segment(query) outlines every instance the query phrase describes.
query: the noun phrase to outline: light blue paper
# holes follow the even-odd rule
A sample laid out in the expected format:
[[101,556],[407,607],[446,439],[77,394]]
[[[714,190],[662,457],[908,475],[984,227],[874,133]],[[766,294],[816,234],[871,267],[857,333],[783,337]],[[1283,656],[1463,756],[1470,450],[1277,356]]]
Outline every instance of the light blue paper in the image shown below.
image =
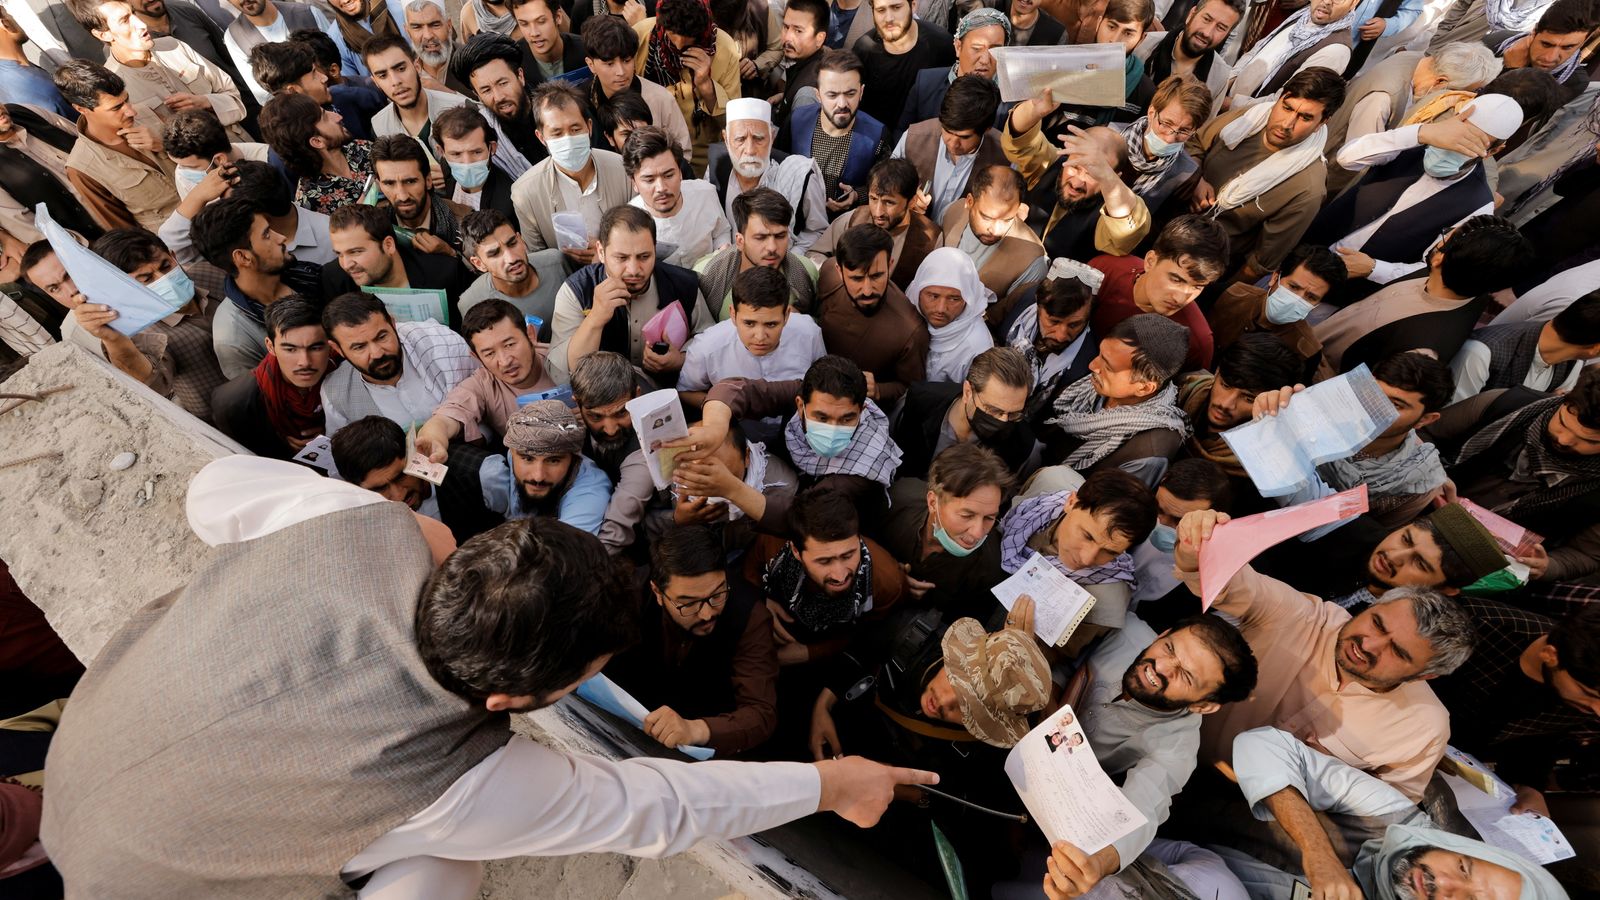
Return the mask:
[[112,329],[126,336],[137,334],[156,322],[174,313],[186,304],[174,305],[81,244],[65,229],[52,219],[45,204],[40,202],[35,209],[35,226],[46,238],[79,292],[90,302],[109,306],[119,314],[109,324]]
[[[629,721],[636,727],[641,727],[648,712],[639,701],[603,674],[597,674],[581,684],[575,691],[576,695],[591,704]],[[681,745],[675,748],[696,760],[704,761],[713,757],[715,751],[710,748]]]

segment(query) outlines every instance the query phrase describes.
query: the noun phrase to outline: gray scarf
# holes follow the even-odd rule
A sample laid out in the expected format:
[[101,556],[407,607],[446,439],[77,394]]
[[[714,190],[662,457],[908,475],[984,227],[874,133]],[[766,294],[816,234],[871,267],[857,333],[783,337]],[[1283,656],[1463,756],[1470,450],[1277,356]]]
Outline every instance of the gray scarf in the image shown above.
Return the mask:
[[1402,505],[1417,496],[1430,492],[1444,484],[1446,476],[1438,451],[1431,443],[1424,441],[1413,431],[1399,448],[1380,457],[1355,456],[1322,464],[1318,469],[1325,481],[1337,490],[1345,490],[1366,482],[1374,513],[1381,513],[1385,507]]
[[[514,15],[508,10],[503,14],[494,14],[482,0],[471,0],[479,31],[483,33],[496,33],[508,36],[514,35],[517,25]],[[601,8],[597,12],[604,11],[605,0],[596,0]]]
[[1081,471],[1113,453],[1135,434],[1156,429],[1168,429],[1187,437],[1189,431],[1188,421],[1176,404],[1177,387],[1169,382],[1155,395],[1140,403],[1108,408],[1105,399],[1095,391],[1091,376],[1085,376],[1062,390],[1054,405],[1055,417],[1047,422],[1082,443],[1061,462]]
[[1166,157],[1152,156],[1146,149],[1145,136],[1149,126],[1148,116],[1143,116],[1131,124],[1114,124],[1110,126],[1122,135],[1126,141],[1129,164],[1136,174],[1136,179],[1130,186],[1135,193],[1142,196],[1156,187],[1182,153],[1177,153]]

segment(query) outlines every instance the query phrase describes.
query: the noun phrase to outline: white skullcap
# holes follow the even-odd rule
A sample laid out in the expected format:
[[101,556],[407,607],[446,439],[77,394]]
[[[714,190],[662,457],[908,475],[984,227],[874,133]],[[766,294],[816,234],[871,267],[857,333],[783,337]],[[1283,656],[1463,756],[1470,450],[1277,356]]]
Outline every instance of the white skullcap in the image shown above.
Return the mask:
[[1497,140],[1506,140],[1519,129],[1523,121],[1522,108],[1509,96],[1497,94],[1483,94],[1465,104],[1460,114],[1478,128]]
[[727,101],[725,107],[726,122],[730,124],[736,121],[751,120],[760,121],[770,126],[772,122],[772,108],[771,103],[765,100],[754,98],[740,98]]

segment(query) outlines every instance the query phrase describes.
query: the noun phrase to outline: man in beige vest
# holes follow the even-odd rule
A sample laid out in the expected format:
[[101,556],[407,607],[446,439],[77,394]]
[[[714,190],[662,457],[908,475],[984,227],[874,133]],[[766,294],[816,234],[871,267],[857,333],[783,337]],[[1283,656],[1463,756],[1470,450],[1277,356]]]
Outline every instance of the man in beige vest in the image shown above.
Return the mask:
[[1024,182],[1019,174],[1009,166],[985,166],[974,172],[969,185],[971,192],[958,203],[952,204],[943,219],[944,246],[956,247],[971,256],[978,269],[980,280],[997,298],[984,315],[991,331],[998,332],[1019,295],[1026,293],[1044,279],[1049,262],[1040,239],[1027,224],[1029,209],[1023,201]]
[[141,227],[156,233],[180,202],[174,182],[175,166],[162,150],[160,121],[139,113],[131,103],[123,80],[102,66],[83,60],[71,60],[57,70],[53,78],[60,93],[81,115],[77,127],[80,136],[66,160],[67,179],[93,215],[105,229]]
[[106,644],[74,694],[51,746],[42,838],[73,896],[131,898],[344,896],[363,878],[362,892],[433,898],[477,897],[480,859],[599,851],[665,857],[702,840],[750,834],[826,808],[864,826],[877,822],[897,784],[935,784],[934,773],[889,768],[857,758],[803,763],[689,763],[568,756],[509,732],[508,716],[555,703],[636,639],[635,606],[599,540],[558,522],[537,518],[505,523],[449,554],[450,537],[402,505],[285,462],[243,456],[214,461],[192,479],[187,506],[196,535],[219,548],[190,584],[140,611]]

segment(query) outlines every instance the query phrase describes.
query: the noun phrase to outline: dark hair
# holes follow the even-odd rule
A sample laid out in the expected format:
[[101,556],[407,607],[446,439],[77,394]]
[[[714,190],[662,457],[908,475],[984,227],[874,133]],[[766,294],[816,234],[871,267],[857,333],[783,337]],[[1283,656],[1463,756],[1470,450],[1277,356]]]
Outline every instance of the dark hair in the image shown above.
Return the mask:
[[99,9],[106,0],[66,0],[67,10],[74,20],[93,36],[94,31],[104,31],[109,26]]
[[1154,358],[1146,341],[1176,340],[1176,334],[1162,335],[1160,329],[1172,330],[1172,326],[1183,329],[1183,334],[1188,335],[1188,328],[1168,318],[1166,327],[1157,321],[1154,328],[1148,328],[1146,335],[1141,335],[1139,324],[1132,321],[1135,317],[1120,321],[1108,331],[1104,338],[1122,342],[1131,349],[1130,365],[1135,378],[1161,385],[1172,379],[1182,367],[1182,360],[1170,365]]
[[778,270],[762,266],[754,266],[735,276],[732,288],[732,306],[756,309],[786,307],[790,301],[790,290],[786,276]]
[[634,232],[643,231],[649,233],[653,240],[656,235],[654,219],[644,210],[629,204],[621,204],[605,212],[599,224],[597,239],[602,244],[608,244],[612,234],[617,228],[622,227]]
[[586,121],[592,119],[588,106],[587,99],[579,88],[569,82],[557,80],[542,82],[530,94],[529,106],[535,128],[540,130],[544,129],[543,112],[547,108],[555,110],[575,108]]
[[798,493],[792,502],[788,517],[790,536],[796,547],[804,551],[807,539],[814,538],[822,542],[845,540],[860,535],[859,519],[855,504],[843,492],[824,486],[814,486]]
[[407,133],[378,136],[369,145],[369,157],[375,168],[378,162],[412,162],[417,166],[419,174],[425,179],[429,173],[430,165],[427,154],[421,143]]
[[929,467],[927,481],[929,489],[956,498],[968,497],[980,488],[991,486],[999,488],[1003,498],[1011,491],[1015,482],[1013,473],[994,451],[975,441],[957,441],[935,455]]
[[1000,91],[995,82],[988,77],[976,74],[968,74],[956,78],[950,85],[940,106],[938,119],[943,130],[950,132],[973,131],[981,136],[993,127],[1000,102]]
[[1231,506],[1232,486],[1228,475],[1220,466],[1210,460],[1199,458],[1183,458],[1171,464],[1157,487],[1167,489],[1177,499],[1188,501],[1208,500],[1211,509],[1225,511]]
[[571,369],[571,385],[574,402],[580,407],[589,408],[608,406],[632,398],[637,389],[637,375],[628,357],[612,351],[600,350],[582,357]]
[[444,110],[433,122],[430,133],[431,139],[438,150],[443,153],[443,139],[462,140],[475,131],[483,132],[486,149],[498,136],[480,110],[465,104]]
[[734,198],[731,204],[734,228],[737,233],[743,233],[752,216],[758,217],[770,224],[789,226],[793,218],[793,207],[783,195],[772,188],[759,187],[752,190],[743,192]]
[[68,104],[85,109],[95,109],[99,104],[99,96],[117,97],[127,89],[123,79],[103,66],[83,59],[70,59],[55,70],[52,79],[56,88]]
[[473,336],[494,327],[503,321],[509,320],[524,334],[525,315],[508,301],[498,298],[491,298],[479,302],[472,306],[464,316],[460,332],[470,346]]
[[1323,121],[1330,119],[1345,101],[1345,82],[1341,74],[1331,69],[1319,66],[1300,70],[1283,84],[1282,93],[1283,98],[1297,98],[1323,103]]
[[391,210],[386,207],[379,207],[362,204],[350,204],[338,208],[329,216],[329,232],[361,227],[375,242],[381,244],[384,239],[393,236],[393,222]]
[[337,43],[328,34],[316,29],[298,29],[288,34],[288,42],[304,46],[312,52],[316,65],[326,68],[342,65],[343,59]]
[[868,268],[880,254],[892,254],[893,238],[886,230],[869,223],[849,227],[839,239],[835,247],[835,261],[841,270],[857,271]]
[[[538,0],[538,2],[543,2],[553,19],[563,6],[557,0]],[[536,0],[507,0],[506,5],[508,10],[515,10],[529,3],[536,2]]]
[[804,375],[799,392],[802,401],[809,402],[813,395],[818,392],[844,398],[857,405],[864,405],[867,398],[867,383],[861,368],[852,360],[842,356],[830,354],[821,357],[812,363]]
[[157,259],[161,254],[170,252],[165,244],[153,233],[142,227],[115,229],[107,232],[92,242],[89,249],[123,272],[129,273],[141,266]]
[[452,72],[460,82],[470,85],[472,73],[496,60],[503,61],[514,72],[522,72],[522,50],[514,40],[496,32],[484,31],[477,34],[456,49],[451,62]]
[[381,34],[373,37],[366,42],[360,51],[359,55],[364,63],[373,56],[392,49],[400,49],[407,59],[414,62],[417,58],[416,53],[406,39],[397,34]]
[[632,131],[621,152],[625,172],[630,179],[634,177],[644,162],[662,154],[671,154],[673,161],[681,167],[682,161],[681,153],[663,129],[657,126],[651,125],[637,128]]
[[1446,240],[1442,248],[1443,259],[1440,265],[1440,278],[1446,288],[1464,296],[1479,296],[1499,291],[1509,287],[1536,263],[1537,255],[1531,243],[1508,218],[1497,215],[1480,215],[1469,219],[1458,227]]
[[1144,541],[1155,527],[1159,510],[1154,494],[1142,481],[1125,471],[1118,469],[1107,469],[1091,473],[1074,493],[1075,505],[1095,516],[1108,516],[1108,531],[1120,534],[1127,538],[1131,547]]
[[314,177],[321,171],[321,156],[308,143],[318,134],[317,127],[324,113],[322,107],[310,97],[299,93],[278,93],[271,97],[262,108],[258,121],[264,139],[283,161],[292,177]]
[[1035,297],[1038,307],[1053,317],[1062,318],[1075,314],[1080,310],[1091,304],[1094,295],[1089,286],[1075,276],[1047,278],[1039,284]]
[[486,208],[471,212],[461,220],[460,229],[464,249],[468,256],[475,255],[478,243],[488,238],[502,226],[510,226],[515,234],[518,230],[517,223],[495,208]]
[[[1562,87],[1549,72],[1532,66],[1504,70],[1481,89],[1478,95],[1497,94],[1511,98],[1522,111],[1525,125],[1534,122],[1534,131],[1562,106]],[[1526,127],[1520,130],[1531,133]]]
[[1033,371],[1023,353],[1012,347],[1003,345],[990,348],[979,353],[972,359],[965,379],[975,391],[981,391],[992,378],[1007,386],[1030,391],[1033,385]]
[[1025,190],[1025,184],[1019,172],[1010,167],[996,164],[981,167],[974,171],[968,184],[969,193],[974,198],[984,195],[992,195],[997,199],[1001,199],[1017,201],[1021,199]]
[[539,705],[584,676],[601,656],[627,648],[637,638],[637,597],[596,537],[548,516],[509,521],[467,541],[439,566],[422,590],[415,619],[417,650],[430,674],[446,689],[477,702],[497,693],[532,696]]
[[711,23],[711,14],[707,4],[698,0],[659,0],[656,9],[657,24],[667,32],[693,38],[699,40]]
[[1533,31],[1554,34],[1568,34],[1591,31],[1597,24],[1592,0],[1556,0],[1543,13]]
[[826,71],[842,74],[854,73],[864,80],[864,66],[860,58],[853,52],[849,50],[828,48],[824,50],[817,69],[818,73]]
[[1463,588],[1478,580],[1478,576],[1452,544],[1444,538],[1439,529],[1429,516],[1421,516],[1408,526],[1402,526],[1394,531],[1401,531],[1406,527],[1414,526],[1428,533],[1440,550],[1440,573],[1444,580],[1442,586]]
[[236,179],[229,198],[244,200],[268,216],[275,217],[286,215],[289,211],[293,199],[288,185],[279,171],[269,163],[255,160],[240,160],[234,163]]
[[[611,142],[611,135],[623,122],[642,122],[648,125],[654,125],[652,112],[640,93],[630,90],[622,91],[599,103],[596,110],[595,125],[607,142]],[[612,18],[608,16],[594,18]],[[619,152],[624,148],[616,148]]]
[[190,236],[194,249],[209,263],[231,276],[236,276],[239,272],[231,254],[236,250],[249,250],[251,246],[251,234],[257,215],[261,214],[250,201],[235,197],[222,199],[204,206],[191,222]]
[[1172,219],[1157,236],[1151,250],[1158,257],[1176,262],[1190,278],[1207,282],[1215,281],[1226,271],[1230,253],[1228,233],[1212,216],[1185,214]]
[[870,169],[868,177],[868,191],[887,192],[907,200],[915,197],[919,183],[919,178],[916,168],[909,160],[902,158],[891,158],[880,161]]
[[650,550],[650,579],[653,585],[664,593],[673,576],[695,576],[724,571],[726,556],[719,533],[704,525],[676,525],[669,528],[655,541]]
[[1344,282],[1348,276],[1348,268],[1339,254],[1328,247],[1315,245],[1302,244],[1295,247],[1286,257],[1278,269],[1279,276],[1288,277],[1298,268],[1303,266],[1311,274],[1327,282],[1331,290]]
[[271,94],[275,94],[285,87],[296,83],[315,70],[318,61],[315,53],[309,44],[297,41],[262,42],[249,50],[248,61],[251,72],[257,82]]
[[631,63],[637,53],[640,39],[632,27],[619,17],[608,15],[600,15],[587,18],[581,28],[581,37],[586,57],[603,60],[626,59]]
[[1571,612],[1559,621],[1548,633],[1548,642],[1556,650],[1559,668],[1585,687],[1593,689],[1600,684],[1600,606],[1587,604]]
[[178,158],[193,156],[208,159],[219,153],[231,153],[231,143],[222,124],[211,110],[193,109],[179,112],[166,122],[162,134],[163,151],[171,157]]
[[1236,627],[1216,614],[1203,613],[1186,617],[1174,623],[1169,632],[1192,630],[1211,651],[1217,655],[1222,667],[1222,683],[1216,691],[1204,698],[1204,702],[1225,704],[1243,701],[1251,695],[1258,682],[1258,664],[1251,647]]
[[1600,367],[1584,366],[1576,384],[1564,399],[1562,405],[1570,409],[1581,425],[1589,429],[1600,429]]
[[276,341],[280,335],[289,330],[313,326],[323,329],[322,313],[317,303],[311,298],[298,294],[292,294],[281,298],[267,306],[264,318],[268,338]]
[[26,273],[43,262],[45,258],[54,254],[54,250],[47,239],[42,238],[28,245],[20,261],[20,270],[26,280]]
[[1152,0],[1109,0],[1102,18],[1113,22],[1138,24],[1147,31],[1154,19],[1155,9]]
[[805,14],[812,18],[814,26],[813,31],[828,31],[831,19],[831,12],[829,4],[824,0],[793,0],[786,7]]
[[357,291],[340,295],[332,299],[322,310],[322,323],[330,339],[333,339],[334,332],[337,327],[354,327],[365,323],[374,315],[380,315],[389,321],[393,321],[388,309],[376,295]]
[[1403,351],[1392,355],[1376,363],[1371,370],[1373,378],[1396,389],[1420,394],[1424,413],[1436,412],[1449,404],[1454,390],[1452,375],[1447,364],[1431,356],[1411,351]]
[[1216,356],[1215,374],[1230,386],[1254,394],[1275,390],[1295,383],[1304,367],[1304,361],[1291,349],[1274,335],[1263,332],[1244,333]]
[[334,463],[342,479],[352,484],[360,484],[371,471],[391,465],[406,454],[406,434],[395,421],[380,415],[369,415],[346,424],[333,434],[330,440]]
[[1600,343],[1600,290],[1595,290],[1574,300],[1567,308],[1556,314],[1550,323],[1555,333],[1563,342],[1574,345],[1585,346]]

